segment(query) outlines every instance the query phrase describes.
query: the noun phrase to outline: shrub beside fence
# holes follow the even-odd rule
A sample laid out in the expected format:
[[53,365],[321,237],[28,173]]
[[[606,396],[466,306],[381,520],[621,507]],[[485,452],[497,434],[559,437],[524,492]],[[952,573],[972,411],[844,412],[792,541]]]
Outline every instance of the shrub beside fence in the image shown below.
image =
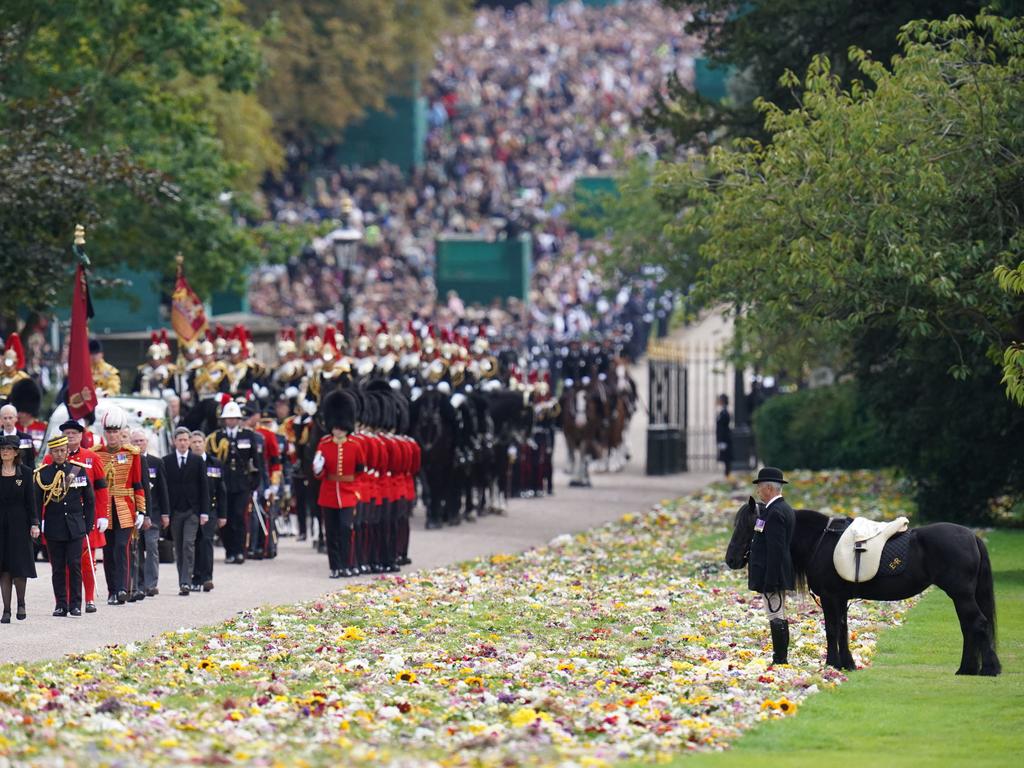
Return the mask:
[[758,454],[763,464],[787,470],[799,468],[815,469],[836,468],[874,468],[893,465],[893,458],[886,445],[879,422],[872,416],[859,394],[854,381],[772,397],[755,410],[753,422]]

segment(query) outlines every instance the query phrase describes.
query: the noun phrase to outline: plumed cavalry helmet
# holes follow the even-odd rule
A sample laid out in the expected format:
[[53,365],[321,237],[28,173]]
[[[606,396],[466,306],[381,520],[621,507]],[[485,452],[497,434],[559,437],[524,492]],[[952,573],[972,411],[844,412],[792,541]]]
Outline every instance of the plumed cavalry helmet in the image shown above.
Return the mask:
[[335,389],[327,395],[322,406],[325,426],[328,430],[341,429],[350,433],[355,430],[356,408],[355,403],[351,395],[341,389]]
[[282,359],[286,358],[297,351],[297,347],[295,338],[295,329],[291,328],[284,328],[280,330],[277,346],[277,351],[278,357]]

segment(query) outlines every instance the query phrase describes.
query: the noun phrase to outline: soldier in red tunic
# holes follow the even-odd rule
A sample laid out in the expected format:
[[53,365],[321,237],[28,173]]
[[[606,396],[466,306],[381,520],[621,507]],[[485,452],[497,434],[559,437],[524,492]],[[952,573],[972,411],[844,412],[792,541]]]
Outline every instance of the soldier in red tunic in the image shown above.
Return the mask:
[[350,437],[355,428],[355,403],[350,394],[336,389],[326,397],[322,405],[325,424],[331,433],[320,440],[313,462],[313,470],[320,483],[318,502],[322,510],[331,579],[358,575],[355,532],[356,505],[359,499],[356,489],[356,474],[363,462],[361,445]]
[[136,532],[142,526],[146,513],[146,499],[142,479],[139,451],[128,441],[127,416],[119,407],[107,412],[103,418],[104,437],[106,444],[96,451],[105,466],[108,489],[110,525],[105,535],[104,568],[108,589],[108,605],[122,605],[126,603],[130,590],[130,578],[133,571],[133,555]]

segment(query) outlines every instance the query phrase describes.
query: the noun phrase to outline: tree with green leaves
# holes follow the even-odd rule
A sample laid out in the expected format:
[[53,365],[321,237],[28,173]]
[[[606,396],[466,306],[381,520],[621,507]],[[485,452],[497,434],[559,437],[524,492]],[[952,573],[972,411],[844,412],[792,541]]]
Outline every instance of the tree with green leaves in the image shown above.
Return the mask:
[[726,138],[755,137],[763,141],[770,135],[753,101],[758,96],[786,110],[797,106],[798,95],[780,79],[786,71],[805,72],[814,56],[827,58],[831,72],[845,87],[860,74],[855,62],[851,62],[846,54],[852,46],[865,51],[876,61],[886,63],[900,50],[896,36],[903,24],[916,19],[944,19],[955,13],[971,17],[985,7],[993,6],[1010,15],[1024,11],[1024,5],[1017,0],[662,0],[664,5],[693,13],[685,31],[704,41],[704,52],[710,64],[734,74],[729,97],[722,103],[712,103],[689,90],[676,78],[669,79],[665,94],[658,94],[645,115],[646,127],[668,129],[680,145],[703,141],[717,142]]
[[[190,277],[202,294],[232,282],[258,254],[252,234],[236,220],[246,210],[243,163],[228,156],[209,105],[210,94],[251,94],[262,69],[258,34],[240,18],[233,0],[169,0],[159,3],[106,3],[93,0],[14,0],[0,5],[0,25],[6,35],[0,70],[0,129],[22,149],[35,140],[24,116],[41,115],[46,135],[39,144],[34,173],[25,173],[13,144],[0,157],[0,178],[19,177],[18,203],[0,215],[0,274],[10,275],[23,268],[56,281],[42,289],[32,281],[28,305],[52,304],[62,283],[52,265],[68,263],[67,248],[77,218],[90,227],[90,252],[97,277],[116,265],[173,274],[175,253],[183,252],[191,263]],[[35,208],[49,218],[44,226],[27,226],[32,219],[16,219],[18,211]],[[149,193],[140,195],[139,180],[145,181]],[[74,168],[65,164],[69,157],[78,158]],[[205,93],[195,88],[199,82],[207,83]]]
[[270,72],[259,88],[261,101],[272,112],[276,134],[336,140],[341,129],[371,109],[383,109],[389,95],[407,95],[430,64],[440,37],[457,29],[459,24],[468,21],[469,0],[258,0],[244,0],[245,17],[253,26],[271,30],[263,44]]
[[665,165],[659,180],[688,201],[682,231],[706,237],[700,252],[709,265],[700,289],[706,300],[725,301],[737,312],[738,340],[747,359],[769,366],[796,356],[811,365],[827,349],[844,371],[854,375],[891,436],[892,458],[918,479],[924,513],[980,518],[990,497],[1024,480],[1024,412],[1005,398],[999,382],[1004,349],[1024,338],[1024,304],[1001,288],[993,267],[1019,265],[1024,191],[1024,21],[982,13],[975,18],[911,22],[898,35],[902,51],[889,68],[855,48],[850,53],[860,75],[844,89],[826,57],[815,58],[802,83],[790,72],[782,82],[799,93],[799,106],[790,110],[759,100],[771,143],[745,142],[735,149],[713,148],[703,160]]

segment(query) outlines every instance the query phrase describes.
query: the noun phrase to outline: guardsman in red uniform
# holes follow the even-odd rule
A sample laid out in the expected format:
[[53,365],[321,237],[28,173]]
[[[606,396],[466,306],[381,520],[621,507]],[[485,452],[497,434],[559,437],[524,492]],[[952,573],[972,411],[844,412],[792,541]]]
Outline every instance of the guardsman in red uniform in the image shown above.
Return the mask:
[[400,504],[397,522],[396,545],[397,554],[396,563],[399,566],[411,564],[408,554],[410,535],[410,518],[416,499],[415,478],[420,468],[420,448],[417,442],[407,434],[409,418],[407,409],[403,403],[399,410],[398,429],[400,433],[399,438],[405,456],[403,472],[401,479]]
[[355,528],[356,508],[359,498],[356,489],[356,474],[363,462],[361,445],[350,437],[355,429],[355,403],[350,394],[336,389],[326,397],[322,405],[325,424],[331,433],[320,440],[313,462],[314,475],[321,481],[318,502],[322,510],[331,579],[358,575]]
[[109,605],[122,605],[127,602],[132,571],[134,543],[137,532],[141,527],[146,513],[146,494],[142,483],[141,462],[138,449],[129,443],[127,416],[120,408],[113,408],[102,417],[105,445],[96,450],[105,468],[109,498],[109,526],[105,534],[104,569],[107,582]]
[[12,386],[9,401],[17,410],[17,423],[20,431],[26,434],[31,438],[36,456],[41,455],[43,447],[42,443],[47,424],[38,418],[42,400],[42,390],[35,380],[30,378],[26,378],[18,381]]
[[360,573],[369,573],[369,565],[366,560],[366,522],[369,516],[372,492],[372,480],[370,464],[372,457],[372,447],[363,421],[368,418],[368,399],[365,395],[357,401],[356,432],[348,437],[359,445],[363,461],[357,472],[355,482],[358,498],[355,528],[357,557],[358,561],[357,568]]
[[383,550],[382,565],[386,572],[399,572],[397,547],[398,525],[402,500],[402,477],[405,471],[405,454],[400,440],[395,434],[398,424],[398,406],[394,395],[385,397],[387,414],[385,425],[386,432],[382,436],[387,452],[387,468],[385,502],[385,515],[382,527],[383,537]]
[[[60,427],[63,436],[67,438],[69,459],[79,464],[85,469],[85,473],[93,487],[95,496],[95,524],[85,537],[81,559],[81,581],[84,588],[86,613],[95,613],[95,568],[96,560],[95,553],[106,545],[105,532],[109,524],[109,511],[110,507],[105,468],[102,460],[98,454],[82,445],[85,428],[76,420],[70,420],[63,423]],[[48,453],[43,460],[44,464],[52,463],[52,458]]]

